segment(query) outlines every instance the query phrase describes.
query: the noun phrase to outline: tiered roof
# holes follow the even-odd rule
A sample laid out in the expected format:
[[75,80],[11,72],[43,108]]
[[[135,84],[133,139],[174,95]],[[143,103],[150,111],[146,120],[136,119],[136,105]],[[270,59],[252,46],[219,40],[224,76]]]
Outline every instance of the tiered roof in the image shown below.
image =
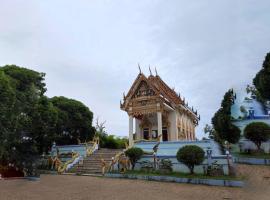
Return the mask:
[[163,81],[157,73],[155,76],[151,74],[151,75],[147,77],[142,73],[140,72],[134,82],[127,95],[126,97],[124,94],[124,103],[120,105],[122,109],[125,109],[130,99],[131,99],[139,85],[142,81],[145,81],[158,96],[162,97],[165,101],[165,103],[174,109],[178,107],[178,108],[182,108],[184,109],[198,119],[201,117],[197,116],[197,111],[195,111],[186,104],[184,99],[181,98],[180,94],[178,94]]

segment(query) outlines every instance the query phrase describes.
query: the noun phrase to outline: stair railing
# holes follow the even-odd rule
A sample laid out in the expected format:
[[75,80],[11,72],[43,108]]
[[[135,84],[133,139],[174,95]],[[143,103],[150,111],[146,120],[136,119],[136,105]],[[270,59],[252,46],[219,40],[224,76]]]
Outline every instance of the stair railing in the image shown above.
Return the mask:
[[[58,173],[60,174],[66,171],[69,165],[73,165],[77,163],[81,159],[77,159],[80,157],[80,154],[76,152],[75,152],[73,153],[72,154],[72,158],[64,163],[60,160],[58,156],[56,156],[53,160],[56,164],[56,168]],[[93,141],[86,143],[86,155],[88,156],[92,154],[98,149],[99,143],[99,139],[98,137],[94,137]],[[88,143],[92,143],[93,144],[92,146],[88,148]]]
[[64,163],[60,162],[62,163],[58,166],[57,170],[59,174],[61,174],[66,171],[66,170],[68,166],[68,165],[72,164],[78,157],[79,159],[80,154],[79,156],[79,153],[75,152],[76,153],[72,153],[72,159],[69,160]]
[[94,144],[90,147],[89,148],[86,142],[86,155],[89,156],[93,154],[99,147],[99,137],[94,137],[93,140],[94,141],[88,142]]
[[[129,148],[133,147],[126,144],[128,143],[125,143],[125,149],[123,151],[119,152],[114,156],[112,160],[109,164],[108,168],[107,168],[106,172],[109,172],[113,170],[114,169],[114,165],[118,162],[119,162],[120,157],[123,155],[125,155],[125,150],[126,152]],[[104,170],[103,168],[102,171]]]

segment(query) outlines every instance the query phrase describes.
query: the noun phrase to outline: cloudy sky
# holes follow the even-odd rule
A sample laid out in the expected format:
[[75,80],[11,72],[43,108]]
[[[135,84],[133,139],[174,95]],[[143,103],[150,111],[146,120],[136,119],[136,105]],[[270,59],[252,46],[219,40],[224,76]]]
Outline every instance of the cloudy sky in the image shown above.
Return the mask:
[[142,69],[145,74],[149,74],[148,66],[156,67],[159,74],[168,85],[176,89],[198,110],[201,115],[200,125],[197,129],[197,136],[202,138],[204,125],[210,122],[212,115],[218,108],[225,91],[232,87],[240,88],[249,83],[259,69],[266,53],[270,51],[270,0],[264,0],[185,0],[120,0],[73,0],[0,0],[0,66],[7,64],[15,64],[46,73],[47,95],[51,97],[61,95],[79,100],[88,106],[101,121],[106,120],[106,128],[109,133],[123,136],[128,134],[128,119],[127,114],[120,110],[119,105],[123,92],[128,90],[138,73],[137,63],[140,63]]

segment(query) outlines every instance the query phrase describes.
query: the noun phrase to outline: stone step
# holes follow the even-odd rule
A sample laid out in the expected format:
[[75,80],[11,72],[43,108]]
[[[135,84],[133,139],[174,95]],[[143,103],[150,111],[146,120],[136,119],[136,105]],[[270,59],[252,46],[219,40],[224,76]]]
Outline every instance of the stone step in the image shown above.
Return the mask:
[[101,163],[97,163],[99,164],[87,165],[88,164],[82,165],[77,166],[79,167],[85,167],[83,166],[90,167],[101,167]]
[[80,169],[77,169],[78,172],[100,172],[103,170],[101,168],[97,169],[98,168],[91,169],[93,168],[84,168]]
[[113,157],[120,152],[124,150],[120,149],[103,149],[103,148],[98,150],[91,155],[84,158],[83,162],[82,163],[84,164],[80,164],[78,163],[71,168],[77,172],[77,173],[88,174],[101,174],[102,172],[101,163],[101,159],[104,159],[105,162],[109,164],[111,161],[112,157]]

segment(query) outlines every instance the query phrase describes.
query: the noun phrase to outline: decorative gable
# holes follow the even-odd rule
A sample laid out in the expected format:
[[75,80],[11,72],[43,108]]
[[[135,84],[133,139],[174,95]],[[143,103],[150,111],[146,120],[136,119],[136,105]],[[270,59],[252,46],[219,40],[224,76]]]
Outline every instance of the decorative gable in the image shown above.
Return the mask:
[[142,80],[139,85],[135,91],[135,92],[132,97],[132,99],[135,98],[146,96],[152,96],[156,95],[154,91],[148,84],[146,81]]

